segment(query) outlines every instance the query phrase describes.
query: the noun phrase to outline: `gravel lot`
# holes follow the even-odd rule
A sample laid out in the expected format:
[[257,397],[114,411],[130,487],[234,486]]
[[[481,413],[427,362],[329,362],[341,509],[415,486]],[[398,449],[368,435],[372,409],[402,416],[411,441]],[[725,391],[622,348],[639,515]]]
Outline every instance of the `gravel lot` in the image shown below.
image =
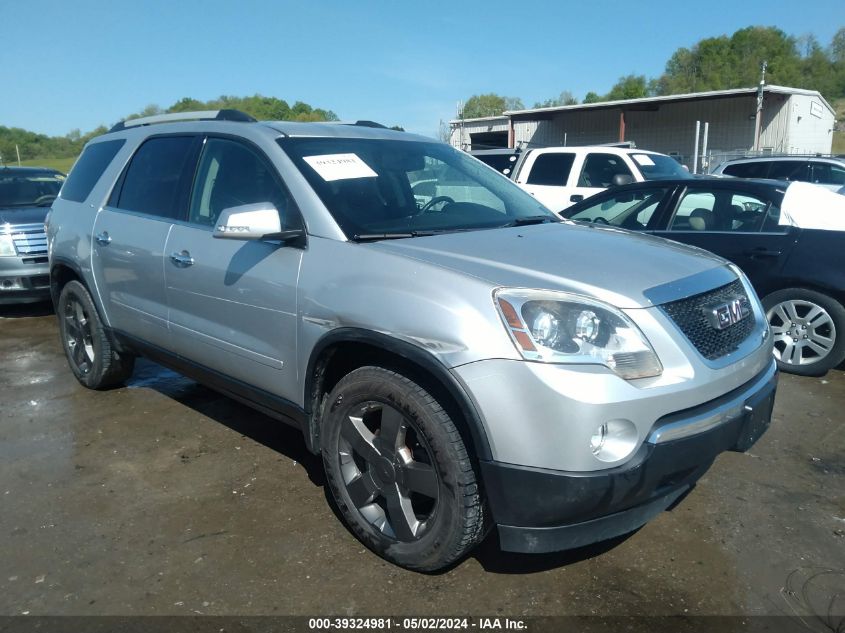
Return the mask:
[[470,557],[442,575],[420,575],[391,566],[364,549],[342,525],[327,502],[320,461],[305,451],[300,433],[150,362],[141,362],[129,386],[108,392],[90,392],[78,385],[65,365],[50,306],[0,309],[0,614],[103,615],[219,614],[374,615],[749,615],[823,612],[831,602],[845,614],[845,372],[835,371],[820,379],[782,376],[771,429],[748,454],[725,453],[683,503],[628,537],[598,546],[554,555],[516,555],[499,552],[494,534]]

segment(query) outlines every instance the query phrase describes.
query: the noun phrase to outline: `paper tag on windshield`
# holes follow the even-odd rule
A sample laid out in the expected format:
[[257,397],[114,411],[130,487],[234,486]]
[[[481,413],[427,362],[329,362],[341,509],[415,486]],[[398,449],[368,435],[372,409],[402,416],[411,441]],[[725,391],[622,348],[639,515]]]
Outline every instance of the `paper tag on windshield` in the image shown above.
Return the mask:
[[302,157],[325,181],[332,181],[346,179],[369,178],[378,176],[362,159],[353,153],[338,154],[311,156]]
[[638,164],[642,166],[652,166],[655,164],[649,156],[642,154],[636,154],[632,156]]

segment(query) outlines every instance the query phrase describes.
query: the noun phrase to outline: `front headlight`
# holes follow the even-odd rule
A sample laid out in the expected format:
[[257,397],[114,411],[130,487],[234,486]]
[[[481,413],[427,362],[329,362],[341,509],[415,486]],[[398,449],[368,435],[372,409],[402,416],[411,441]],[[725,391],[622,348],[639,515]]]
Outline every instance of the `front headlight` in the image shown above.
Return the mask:
[[501,316],[517,348],[525,359],[550,363],[597,364],[606,366],[626,380],[660,375],[663,366],[646,338],[632,321],[615,307],[588,298],[562,292],[522,289],[498,289],[493,295]]
[[0,233],[0,257],[8,257],[17,255],[15,247],[10,234]]

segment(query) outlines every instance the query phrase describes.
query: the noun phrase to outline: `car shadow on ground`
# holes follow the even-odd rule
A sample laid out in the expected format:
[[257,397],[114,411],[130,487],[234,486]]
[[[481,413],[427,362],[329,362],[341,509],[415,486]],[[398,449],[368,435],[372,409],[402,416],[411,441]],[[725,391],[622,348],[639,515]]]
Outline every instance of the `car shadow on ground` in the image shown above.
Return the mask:
[[[347,525],[335,503],[325,479],[321,457],[314,455],[306,448],[302,434],[299,429],[272,418],[179,374],[145,359],[139,359],[134,374],[127,384],[128,388],[151,388],[246,437],[303,466],[312,485],[323,489],[323,493],[334,514],[342,524]],[[596,544],[562,552],[527,554],[505,552],[501,550],[495,528],[468,557],[474,559],[488,572],[499,574],[531,574],[569,565],[598,556],[614,548],[631,536],[627,535]],[[462,559],[435,574],[444,574],[461,565],[467,559]]]
[[41,317],[50,315],[54,313],[53,304],[49,301],[34,303],[8,304],[0,304],[0,318],[20,318]]
[[141,357],[137,362],[133,375],[127,383],[128,388],[151,388],[233,430],[302,465],[314,485],[323,487],[325,482],[321,457],[314,455],[306,448],[302,433],[298,428],[277,420],[188,378]]

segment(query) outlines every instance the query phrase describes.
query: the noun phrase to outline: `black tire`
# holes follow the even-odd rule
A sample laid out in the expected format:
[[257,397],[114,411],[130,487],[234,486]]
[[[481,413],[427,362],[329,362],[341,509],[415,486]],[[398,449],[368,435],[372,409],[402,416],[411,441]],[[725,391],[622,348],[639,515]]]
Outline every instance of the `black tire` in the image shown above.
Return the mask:
[[788,373],[807,376],[820,376],[840,364],[845,358],[845,308],[837,301],[826,295],[816,291],[798,288],[790,288],[771,293],[762,300],[767,319],[774,334],[775,354],[779,369]]
[[453,421],[436,399],[420,385],[401,374],[379,367],[367,366],[356,370],[341,379],[328,397],[321,435],[321,448],[328,484],[339,509],[353,533],[369,548],[383,558],[405,568],[421,571],[436,571],[453,563],[470,550],[484,535],[484,515],[482,499],[474,470],[464,442]]
[[104,328],[92,299],[86,288],[79,281],[70,281],[63,288],[60,294],[56,311],[58,319],[61,342],[70,367],[76,378],[82,385],[91,389],[104,390],[123,384],[131,375],[134,367],[135,357],[115,350]]

